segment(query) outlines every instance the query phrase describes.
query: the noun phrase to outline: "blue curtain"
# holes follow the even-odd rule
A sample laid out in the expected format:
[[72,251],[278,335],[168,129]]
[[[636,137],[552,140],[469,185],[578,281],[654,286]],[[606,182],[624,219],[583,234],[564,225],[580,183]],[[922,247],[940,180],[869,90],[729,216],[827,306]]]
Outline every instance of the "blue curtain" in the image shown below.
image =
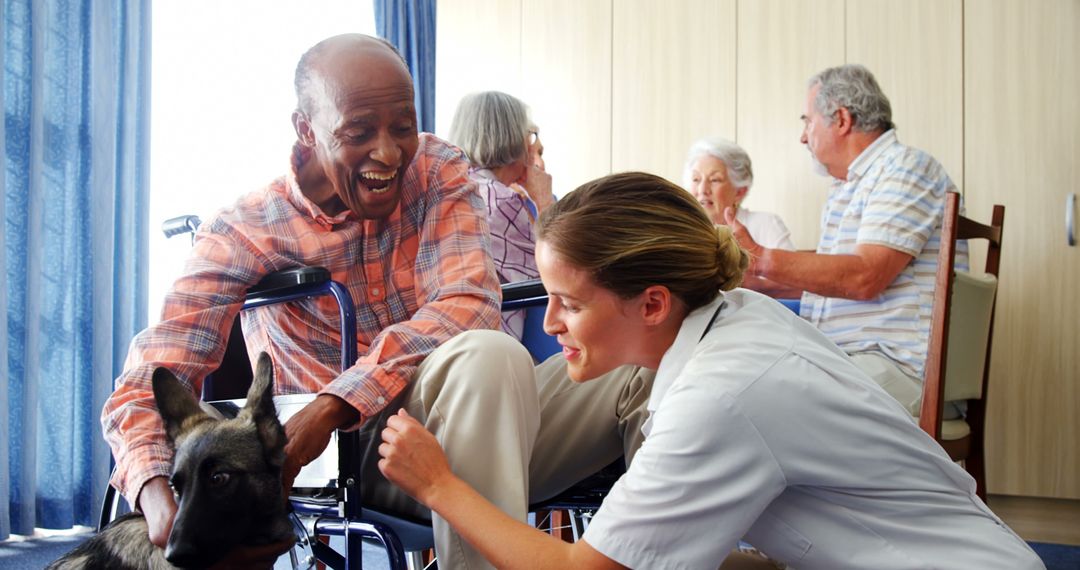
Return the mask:
[[436,37],[436,0],[374,0],[374,11],[377,34],[396,46],[408,63],[414,82],[416,107],[418,116],[419,130],[427,132],[435,132],[435,59]]
[[130,338],[146,324],[146,287],[149,118],[150,0],[3,0],[3,151],[0,251],[0,308],[0,467],[0,540],[10,533],[30,534],[34,527],[67,528],[75,524],[93,524],[110,469],[110,453],[101,436],[99,412],[122,365]]

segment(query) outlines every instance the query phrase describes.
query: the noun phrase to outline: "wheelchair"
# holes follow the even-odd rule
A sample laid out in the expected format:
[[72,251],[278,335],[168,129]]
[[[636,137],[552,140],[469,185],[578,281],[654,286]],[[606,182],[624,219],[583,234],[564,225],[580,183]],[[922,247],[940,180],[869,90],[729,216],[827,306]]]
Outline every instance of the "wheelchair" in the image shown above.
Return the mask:
[[[335,570],[358,570],[362,568],[362,546],[365,541],[375,541],[385,549],[391,570],[425,568],[423,554],[435,546],[430,521],[413,519],[364,507],[360,499],[360,444],[357,432],[338,431],[335,435],[336,453],[327,453],[324,457],[336,455],[338,465],[329,467],[328,483],[317,494],[289,496],[299,543],[292,553],[294,567],[312,567],[315,561]],[[341,370],[347,369],[357,360],[355,310],[351,296],[344,286],[332,280],[328,271],[319,267],[299,267],[269,274],[248,291],[242,310],[330,294],[337,302],[341,329]],[[623,470],[621,459],[598,474],[554,498],[530,507],[530,512],[568,511],[572,534],[558,533],[554,523],[549,525],[552,532],[566,539],[578,539],[604,495]],[[234,322],[222,365],[203,382],[202,399],[208,402],[227,401],[219,409],[235,408],[228,401],[243,398],[253,377],[238,316]],[[559,349],[557,343],[542,331],[543,312],[547,301],[547,293],[539,279],[503,285],[503,310],[527,310],[525,345],[539,362]],[[99,531],[126,509],[112,485],[106,489],[98,525]],[[166,237],[191,232],[200,225],[196,216],[184,216],[164,222]],[[342,537],[344,554],[323,541],[323,537]],[[279,397],[275,397],[281,416],[283,407]],[[290,401],[286,406],[303,407]],[[300,478],[312,467],[308,465]],[[559,517],[549,515],[549,521]]]

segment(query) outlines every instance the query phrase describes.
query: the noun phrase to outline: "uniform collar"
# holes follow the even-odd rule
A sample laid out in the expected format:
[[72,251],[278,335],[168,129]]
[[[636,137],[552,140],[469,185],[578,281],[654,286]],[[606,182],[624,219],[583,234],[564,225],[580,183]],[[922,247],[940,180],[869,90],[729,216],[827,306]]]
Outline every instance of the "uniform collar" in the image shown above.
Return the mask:
[[684,319],[674,342],[665,353],[658,368],[647,409],[651,412],[657,410],[667,390],[681,373],[692,356],[699,342],[714,323],[724,303],[724,295],[722,291],[712,302],[689,313]]
[[897,143],[897,139],[895,129],[890,129],[882,134],[860,153],[848,168],[848,181],[856,180],[866,174],[871,166],[881,153],[887,148],[893,144]]

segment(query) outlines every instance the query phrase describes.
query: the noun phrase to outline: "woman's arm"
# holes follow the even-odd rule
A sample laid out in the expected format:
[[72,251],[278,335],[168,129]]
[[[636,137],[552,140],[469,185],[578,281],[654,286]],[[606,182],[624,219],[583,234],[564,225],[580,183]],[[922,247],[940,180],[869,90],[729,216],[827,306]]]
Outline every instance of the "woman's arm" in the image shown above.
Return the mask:
[[466,483],[453,474],[437,441],[423,426],[402,410],[388,420],[380,450],[379,468],[388,479],[448,521],[456,532],[482,553],[495,567],[506,569],[552,569],[575,568],[603,570],[625,568],[594,549],[582,540],[575,543],[567,543],[510,517],[489,502]]

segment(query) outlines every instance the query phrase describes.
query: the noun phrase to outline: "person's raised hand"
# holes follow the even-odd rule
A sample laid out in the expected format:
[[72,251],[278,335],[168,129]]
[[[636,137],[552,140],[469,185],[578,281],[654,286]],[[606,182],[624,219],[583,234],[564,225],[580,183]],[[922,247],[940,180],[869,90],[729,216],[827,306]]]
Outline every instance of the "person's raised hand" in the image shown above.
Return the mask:
[[733,235],[741,248],[745,250],[750,256],[750,265],[747,271],[748,275],[757,275],[756,266],[756,260],[764,253],[764,248],[754,240],[745,226],[736,219],[736,207],[730,206],[724,209],[725,224],[731,228]]
[[526,168],[525,175],[521,181],[521,185],[525,190],[529,197],[537,207],[538,212],[541,213],[548,207],[555,202],[554,196],[552,190],[552,177],[544,170],[531,163]]
[[420,502],[430,507],[429,500],[431,493],[453,476],[444,453],[434,436],[402,408],[396,415],[390,417],[382,434],[383,442],[379,447],[380,460],[378,466],[385,477]]

